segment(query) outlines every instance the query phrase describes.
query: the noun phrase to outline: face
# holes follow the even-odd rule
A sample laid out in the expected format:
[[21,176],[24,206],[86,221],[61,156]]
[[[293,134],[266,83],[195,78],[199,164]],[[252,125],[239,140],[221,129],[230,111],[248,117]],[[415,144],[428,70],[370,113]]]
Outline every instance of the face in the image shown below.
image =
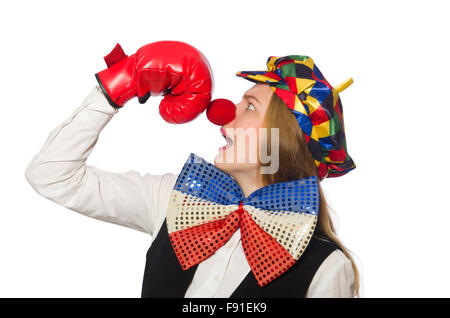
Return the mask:
[[214,164],[219,168],[231,174],[238,171],[242,172],[246,170],[254,170],[258,168],[258,157],[260,145],[264,138],[258,128],[264,128],[264,117],[273,92],[271,88],[266,84],[258,83],[245,92],[240,102],[236,106],[236,115],[233,121],[225,125],[221,128],[221,132],[227,141],[227,145],[219,148],[219,152],[214,160]]

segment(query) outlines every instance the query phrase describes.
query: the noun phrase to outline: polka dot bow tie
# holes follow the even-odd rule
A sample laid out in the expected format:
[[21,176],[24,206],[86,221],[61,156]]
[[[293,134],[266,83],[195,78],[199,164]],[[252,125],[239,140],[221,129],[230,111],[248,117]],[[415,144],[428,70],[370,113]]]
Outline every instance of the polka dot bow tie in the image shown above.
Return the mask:
[[172,192],[168,208],[167,223],[170,241],[182,268],[186,270],[208,258],[226,242],[239,227],[243,249],[250,267],[259,285],[264,286],[288,270],[300,257],[308,245],[316,224],[319,210],[318,179],[314,176],[291,181],[271,184],[255,191],[246,198],[238,184],[230,175],[192,153],[182,168]]

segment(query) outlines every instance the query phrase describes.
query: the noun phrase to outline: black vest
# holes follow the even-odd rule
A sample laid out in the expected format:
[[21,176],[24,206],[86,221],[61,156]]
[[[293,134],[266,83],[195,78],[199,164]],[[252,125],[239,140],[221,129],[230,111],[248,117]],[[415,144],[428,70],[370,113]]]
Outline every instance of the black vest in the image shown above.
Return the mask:
[[[259,297],[270,298],[284,297],[288,298],[299,297],[305,297],[309,286],[317,270],[324,260],[335,250],[340,248],[329,240],[324,240],[325,236],[319,234],[317,228],[308,246],[298,261],[284,273],[263,287],[259,286],[251,270],[233,293],[230,298],[255,298]],[[156,238],[151,245],[147,253],[145,270],[144,274],[142,292],[141,296],[144,298],[183,298],[193,278],[198,265],[192,267],[184,272],[171,245],[169,238],[166,221],[162,225]]]

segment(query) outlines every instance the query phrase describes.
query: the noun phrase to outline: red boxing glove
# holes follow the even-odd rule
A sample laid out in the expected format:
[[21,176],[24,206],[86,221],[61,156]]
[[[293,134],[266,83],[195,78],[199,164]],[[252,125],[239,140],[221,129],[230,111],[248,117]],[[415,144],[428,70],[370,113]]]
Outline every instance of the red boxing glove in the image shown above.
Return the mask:
[[145,103],[150,96],[165,96],[160,103],[159,110],[163,119],[170,123],[184,123],[192,120],[205,110],[209,104],[214,86],[213,72],[205,56],[199,51],[187,43],[176,41],[159,41],[142,46],[134,55],[126,56],[119,44],[104,58],[108,68],[95,75],[100,86],[111,105],[116,108],[122,107],[127,101],[136,96],[141,104]]

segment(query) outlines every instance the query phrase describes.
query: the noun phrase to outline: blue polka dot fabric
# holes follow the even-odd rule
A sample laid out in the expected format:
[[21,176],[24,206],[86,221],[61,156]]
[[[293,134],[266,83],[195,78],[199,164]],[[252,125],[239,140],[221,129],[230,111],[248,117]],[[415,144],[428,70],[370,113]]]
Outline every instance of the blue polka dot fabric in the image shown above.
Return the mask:
[[178,190],[186,194],[192,195],[205,200],[224,205],[237,204],[243,202],[244,205],[249,205],[266,210],[277,211],[287,211],[317,215],[319,210],[319,201],[318,178],[314,176],[291,181],[271,184],[261,188],[252,193],[246,198],[238,184],[232,176],[208,162],[198,155],[191,153],[185,163],[176,182],[174,189]]

